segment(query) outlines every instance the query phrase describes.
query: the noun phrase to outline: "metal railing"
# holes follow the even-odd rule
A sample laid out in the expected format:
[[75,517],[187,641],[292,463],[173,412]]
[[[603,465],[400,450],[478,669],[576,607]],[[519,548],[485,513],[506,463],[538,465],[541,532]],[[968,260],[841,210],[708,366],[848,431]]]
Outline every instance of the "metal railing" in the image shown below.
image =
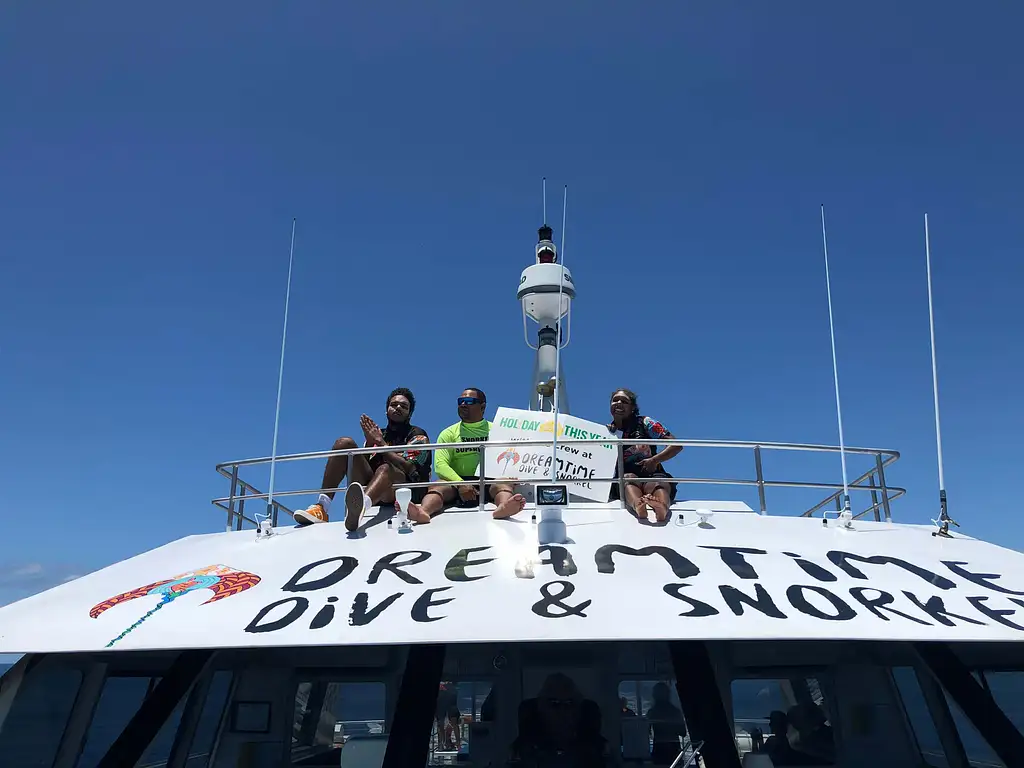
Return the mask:
[[[766,479],[763,472],[762,451],[779,451],[839,454],[840,447],[812,444],[707,440],[667,440],[606,438],[572,440],[565,443],[573,446],[602,445],[620,446],[642,444],[663,447],[739,449],[752,451],[755,477],[680,477],[658,478],[659,482],[711,485],[739,485],[757,488],[760,515],[768,514],[766,490],[770,488],[818,489],[832,492],[800,515],[808,517],[834,503],[837,511],[841,511],[843,483]],[[853,515],[857,518],[873,513],[876,521],[891,521],[891,503],[906,493],[904,488],[886,485],[885,469],[901,457],[898,451],[888,449],[845,447],[848,457],[871,456],[872,465],[848,484],[851,495],[860,491],[871,495],[871,505]],[[227,530],[241,530],[245,521],[257,525],[256,519],[245,514],[245,501],[265,500],[270,496],[239,478],[240,469],[272,463],[271,456],[226,462],[216,466],[217,471],[231,482],[229,496],[212,500],[213,504],[227,512]],[[509,448],[551,448],[552,440],[531,440],[502,443],[473,442],[416,444],[415,450],[461,449],[478,451],[480,468],[485,466],[485,451]],[[400,453],[410,449],[408,445],[365,447],[282,455],[272,459],[278,463],[377,453]],[[293,511],[280,503],[279,498],[323,493],[340,490],[333,487],[275,491],[271,507],[271,523],[276,526],[281,509],[290,515]],[[550,484],[550,478],[511,479],[481,477],[477,480],[479,505],[481,511],[486,501],[486,486],[505,481],[520,486]],[[619,486],[619,505],[625,507],[623,453],[619,449],[616,476],[586,478],[591,482],[617,482]],[[432,481],[399,483],[395,487],[418,488],[465,485],[466,481]],[[558,483],[572,483],[574,478],[559,478]]]

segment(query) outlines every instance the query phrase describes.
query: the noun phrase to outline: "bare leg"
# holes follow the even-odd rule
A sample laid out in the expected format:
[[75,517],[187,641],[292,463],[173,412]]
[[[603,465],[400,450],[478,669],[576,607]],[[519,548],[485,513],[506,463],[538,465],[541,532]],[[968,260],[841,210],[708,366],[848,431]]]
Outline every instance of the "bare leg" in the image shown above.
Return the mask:
[[492,514],[493,519],[503,519],[513,516],[522,510],[525,505],[525,498],[520,494],[514,493],[514,487],[506,484],[496,484],[488,487],[488,491],[497,507]]
[[366,494],[374,505],[382,503],[390,503],[395,501],[394,484],[403,482],[407,479],[401,471],[394,467],[387,464],[382,464],[377,467],[365,489]]
[[667,483],[650,482],[645,484],[644,489],[645,499],[651,508],[655,510],[656,518],[660,523],[667,519],[669,513],[670,499]]
[[421,504],[410,503],[408,507],[408,517],[415,522],[423,524],[429,523],[432,516],[441,511],[444,506],[455,498],[457,492],[454,486],[435,486],[429,488]]
[[[643,491],[639,485],[635,483],[625,483],[626,506],[641,519],[646,519],[647,509]],[[624,479],[636,479],[637,475],[634,473],[624,473]]]
[[[337,489],[348,474],[351,462],[351,480],[362,483],[367,482],[373,474],[364,455],[356,455],[354,456],[333,456],[328,459],[324,473],[321,487],[327,489]],[[354,439],[350,437],[341,437],[334,442],[331,450],[344,450],[358,447]],[[328,497],[333,499],[335,495],[335,490],[324,491]]]

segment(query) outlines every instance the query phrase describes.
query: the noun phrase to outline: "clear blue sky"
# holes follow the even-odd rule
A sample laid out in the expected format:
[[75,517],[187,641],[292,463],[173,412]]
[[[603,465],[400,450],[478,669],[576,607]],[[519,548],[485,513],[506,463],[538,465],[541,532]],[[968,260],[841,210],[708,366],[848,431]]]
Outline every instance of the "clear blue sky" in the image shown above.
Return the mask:
[[[290,220],[299,217],[280,440],[281,452],[322,449],[357,429],[360,411],[380,418],[388,390],[410,385],[420,401],[414,419],[434,436],[455,419],[454,396],[466,385],[482,386],[493,404],[524,405],[531,370],[514,293],[520,270],[531,261],[540,215],[540,177],[548,175],[552,210],[562,183],[570,186],[566,259],[580,290],[566,363],[574,414],[603,421],[613,387],[638,389],[642,406],[680,436],[837,443],[818,206],[826,204],[847,442],[902,450],[889,480],[910,490],[893,508],[898,521],[926,522],[935,513],[936,489],[922,217],[930,213],[948,490],[963,531],[1024,549],[1018,490],[1024,361],[1020,312],[1024,210],[1023,8],[1013,4],[672,2],[660,5],[515,3],[215,3],[193,8],[133,3],[67,6],[59,13],[27,1],[0,8],[0,446],[4,523],[0,552],[0,604],[190,533],[221,530],[224,519],[208,502],[228,489],[212,468],[217,461],[270,454]],[[676,473],[750,473],[749,463],[690,452],[672,463]],[[838,461],[782,464],[767,459],[774,474],[839,481]],[[318,462],[283,469],[281,485],[317,485]],[[704,488],[684,495],[734,497],[736,490]]]

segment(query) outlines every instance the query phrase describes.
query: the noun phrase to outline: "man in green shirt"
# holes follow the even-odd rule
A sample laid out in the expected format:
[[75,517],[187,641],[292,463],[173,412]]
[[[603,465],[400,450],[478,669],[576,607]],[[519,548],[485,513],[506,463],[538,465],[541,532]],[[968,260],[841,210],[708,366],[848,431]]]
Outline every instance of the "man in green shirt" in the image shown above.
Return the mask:
[[[429,487],[421,504],[409,503],[408,518],[419,523],[429,523],[431,517],[453,502],[460,508],[478,507],[480,452],[470,447],[449,449],[437,449],[434,453],[434,470],[439,480],[464,484]],[[459,422],[443,430],[436,443],[459,443],[484,441],[488,439],[491,423],[485,419],[486,397],[483,391],[477,388],[466,388],[458,399]],[[523,509],[525,501],[521,494],[516,494],[511,483],[494,483],[486,486],[487,497],[497,505],[492,517],[498,519],[510,517]]]

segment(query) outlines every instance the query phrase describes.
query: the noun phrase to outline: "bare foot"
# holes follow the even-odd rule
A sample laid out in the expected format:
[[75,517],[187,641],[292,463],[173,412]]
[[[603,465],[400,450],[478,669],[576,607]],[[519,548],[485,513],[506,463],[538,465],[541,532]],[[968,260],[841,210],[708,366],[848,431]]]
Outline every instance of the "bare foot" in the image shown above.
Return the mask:
[[504,519],[513,516],[522,510],[525,505],[525,498],[520,494],[515,494],[503,502],[496,508],[492,514],[494,519]]
[[652,494],[644,497],[644,499],[655,512],[656,518],[658,522],[663,522],[667,519],[669,512],[669,507],[655,495]]
[[637,501],[634,507],[634,512],[640,520],[646,520],[648,515],[647,497],[643,497]]
[[[407,515],[410,520],[422,524],[430,523],[430,515],[425,512],[418,504],[410,502],[407,509]],[[395,505],[396,510],[400,512],[400,506],[396,500]]]

